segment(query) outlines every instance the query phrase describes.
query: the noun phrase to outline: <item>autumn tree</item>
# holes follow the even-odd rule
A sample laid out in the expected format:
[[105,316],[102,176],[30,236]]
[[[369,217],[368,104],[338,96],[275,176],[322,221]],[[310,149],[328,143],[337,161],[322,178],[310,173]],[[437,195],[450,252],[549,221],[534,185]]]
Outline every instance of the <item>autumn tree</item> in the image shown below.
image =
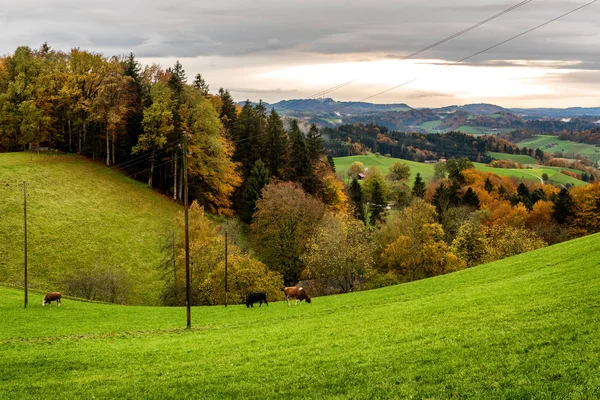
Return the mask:
[[353,179],[358,177],[358,175],[364,172],[365,168],[363,163],[359,161],[355,161],[349,166],[348,171],[348,176]]
[[320,202],[304,192],[297,184],[290,182],[280,182],[278,183],[271,183],[264,187],[261,199],[256,202],[256,211],[254,215],[254,223],[250,226],[251,236],[251,241],[259,258],[268,265],[270,269],[282,273],[286,285],[293,285],[297,283],[304,268],[304,264],[301,259],[307,240],[314,232],[324,213],[324,205]]
[[404,163],[400,161],[396,161],[390,168],[388,174],[385,178],[391,181],[399,181],[408,179],[410,176],[410,170],[409,166]]
[[464,261],[467,267],[470,267],[483,263],[487,253],[487,243],[486,238],[482,231],[480,222],[478,218],[475,217],[468,220],[460,226],[458,233],[452,244],[452,250],[460,259]]
[[343,215],[327,214],[323,219],[314,233],[307,242],[307,252],[301,257],[307,266],[302,275],[307,279],[317,279],[323,281],[327,284],[330,280],[336,283],[336,287],[343,293],[353,291],[359,284],[360,279],[370,270],[373,262],[370,247],[370,235],[364,224],[349,216]]

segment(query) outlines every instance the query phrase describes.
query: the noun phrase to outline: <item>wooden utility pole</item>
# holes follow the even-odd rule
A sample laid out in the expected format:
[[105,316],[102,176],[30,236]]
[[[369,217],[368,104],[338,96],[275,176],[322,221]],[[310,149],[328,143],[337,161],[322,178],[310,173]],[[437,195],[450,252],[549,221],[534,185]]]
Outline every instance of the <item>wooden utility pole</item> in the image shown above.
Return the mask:
[[227,307],[228,299],[228,233],[226,229],[225,231],[225,307]]
[[185,240],[186,286],[186,301],[187,323],[187,328],[191,328],[191,315],[190,282],[189,253],[189,234],[188,211],[188,177],[187,160],[188,156],[187,149],[187,132],[184,131],[183,150],[183,160],[184,192],[184,210],[185,232]]
[[28,302],[28,294],[27,259],[27,201],[26,203],[27,195],[26,188],[28,183],[24,180],[24,308],[27,308]]

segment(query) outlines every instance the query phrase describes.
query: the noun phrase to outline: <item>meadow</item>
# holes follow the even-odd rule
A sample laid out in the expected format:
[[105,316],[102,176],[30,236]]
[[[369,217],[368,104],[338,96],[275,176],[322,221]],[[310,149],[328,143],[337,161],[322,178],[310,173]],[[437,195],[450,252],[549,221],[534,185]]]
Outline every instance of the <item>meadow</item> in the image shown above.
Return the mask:
[[535,158],[527,155],[515,154],[508,154],[496,152],[490,152],[485,153],[489,156],[495,159],[500,160],[511,160],[520,164],[524,164],[525,165],[530,164],[534,164],[538,161]]
[[[580,154],[588,157],[593,161],[600,161],[600,147],[591,144],[579,143],[566,140],[559,140],[558,136],[544,135],[538,135],[522,141],[517,144],[521,147],[538,148],[548,153],[553,154],[558,151],[563,152],[567,158],[575,158],[575,155]],[[553,147],[548,147],[551,145],[557,145]]]
[[[338,173],[345,174],[352,163],[358,161],[363,163],[365,167],[371,167],[376,166],[385,176],[389,171],[390,166],[399,160],[410,167],[411,175],[409,179],[412,182],[418,172],[426,182],[432,179],[434,175],[434,164],[429,164],[388,157],[380,156],[369,154],[370,155],[339,157],[333,159]],[[561,168],[555,167],[538,166],[538,168],[526,169],[512,169],[494,168],[482,163],[474,163],[476,169],[485,172],[494,173],[501,176],[507,176],[528,181],[540,182],[541,178],[544,173],[548,174],[550,183],[557,184],[564,184],[569,183],[578,187],[587,183],[560,173]]]
[[0,283],[22,285],[23,271],[23,181],[28,181],[28,261],[30,285],[41,290],[55,290],[64,287],[62,280],[77,271],[98,269],[107,270],[125,270],[131,279],[129,301],[138,304],[158,304],[158,294],[153,296],[148,293],[158,293],[160,288],[158,264],[162,258],[161,248],[167,235],[173,231],[180,206],[141,183],[103,165],[74,155],[39,154],[33,153],[1,153],[0,158],[0,244]]
[[600,274],[600,238],[597,234],[447,275],[381,289],[313,299],[313,303],[289,307],[283,302],[271,302],[269,306],[193,307],[193,329],[185,329],[185,309],[179,308],[110,305],[63,299],[62,307],[41,307],[42,294],[33,292],[29,308],[23,309],[21,290],[0,287],[2,324],[0,332],[0,398],[151,398],[245,398],[256,399],[287,398],[540,398],[596,398],[600,396]]

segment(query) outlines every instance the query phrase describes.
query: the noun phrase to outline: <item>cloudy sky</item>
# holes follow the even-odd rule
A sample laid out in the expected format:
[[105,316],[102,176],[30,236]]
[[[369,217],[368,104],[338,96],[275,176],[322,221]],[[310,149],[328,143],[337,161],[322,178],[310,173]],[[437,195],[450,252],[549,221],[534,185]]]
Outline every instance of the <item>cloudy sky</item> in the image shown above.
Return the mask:
[[325,95],[334,99],[356,101],[409,81],[413,81],[367,101],[379,103],[403,102],[416,107],[488,102],[508,107],[539,107],[600,106],[600,1],[575,13],[460,64],[455,62],[554,18],[591,0],[548,1],[534,0],[472,31],[408,60],[402,60],[406,55],[445,38],[516,4],[521,1],[447,0],[298,0],[150,1],[0,0],[0,54],[10,54],[19,44],[35,47],[46,41],[55,49],[67,50],[77,47],[102,53],[107,56],[132,52],[145,64],[156,63],[168,68],[179,58],[190,78],[201,72],[214,92],[220,87],[228,88],[236,100],[264,100],[272,103],[282,99],[306,98],[345,82],[353,83]]

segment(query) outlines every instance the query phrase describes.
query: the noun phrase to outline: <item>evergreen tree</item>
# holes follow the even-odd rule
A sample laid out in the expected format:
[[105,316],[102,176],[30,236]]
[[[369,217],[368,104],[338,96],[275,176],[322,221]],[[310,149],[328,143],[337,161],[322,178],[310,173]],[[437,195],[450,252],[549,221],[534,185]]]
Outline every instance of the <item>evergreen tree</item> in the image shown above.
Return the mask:
[[268,169],[260,158],[254,165],[246,182],[243,193],[244,202],[240,215],[242,220],[248,223],[251,222],[256,206],[256,201],[260,199],[262,188],[270,182],[270,174]]
[[315,194],[315,187],[311,187],[310,177],[311,171],[311,166],[305,139],[303,134],[299,128],[298,121],[294,119],[291,124],[290,132],[289,136],[290,136],[291,145],[288,172],[289,179],[295,182],[299,182],[307,193],[311,194]]
[[448,188],[444,183],[441,183],[436,189],[432,198],[432,205],[434,205],[439,219],[441,221],[445,212],[449,209],[451,205],[450,192]]
[[494,188],[492,183],[489,177],[486,177],[486,179],[484,183],[484,189],[489,193],[491,193],[492,192]]
[[219,96],[222,103],[219,117],[221,120],[225,129],[226,134],[230,137],[233,133],[233,130],[237,120],[237,111],[236,106],[228,90],[224,90],[223,88],[219,88]]
[[476,209],[479,209],[480,205],[480,201],[478,196],[477,195],[472,189],[470,186],[465,193],[462,199],[462,203],[467,206],[472,207]]
[[349,189],[351,202],[353,211],[353,216],[364,223],[366,223],[366,218],[364,204],[364,198],[361,186],[355,177],[352,181]]
[[560,224],[564,224],[568,219],[574,215],[575,208],[575,204],[571,195],[567,189],[563,188],[556,197],[554,201],[552,215],[553,219],[557,221]]
[[195,77],[193,84],[193,88],[194,87],[202,92],[201,93],[205,96],[207,96],[209,92],[209,86],[203,78],[201,74],[199,72]]
[[335,163],[332,156],[328,152],[327,156],[327,160],[330,167],[333,172],[336,172]]
[[311,164],[319,160],[321,156],[325,153],[323,141],[321,137],[321,133],[315,124],[312,124],[309,130],[306,138],[306,142],[308,154]]
[[275,109],[272,109],[267,120],[267,145],[266,143],[268,158],[268,168],[272,175],[280,179],[283,179],[285,174],[286,154],[286,150],[288,145],[288,137],[283,125],[282,121]]
[[247,100],[241,111],[238,119],[233,131],[233,135],[236,146],[235,152],[233,157],[234,161],[240,162],[242,167],[242,173],[244,178],[248,177],[253,166],[257,159],[260,158],[260,149],[257,149],[257,143],[261,129],[260,124],[260,120],[254,108]]
[[[149,103],[150,97],[145,98],[142,84],[141,67],[135,58],[134,54],[130,53],[128,57],[123,62],[124,75],[130,77],[132,81],[131,109],[126,117],[126,134],[124,140],[122,152],[122,157],[128,157],[131,150],[138,142],[139,137],[143,132],[142,124],[143,118],[143,111],[145,103]],[[150,103],[145,105],[149,107]]]
[[420,173],[417,173],[413,186],[412,191],[413,196],[420,198],[423,198],[425,194],[426,190],[426,188],[425,184],[422,179]]
[[385,218],[386,203],[383,189],[379,181],[374,181],[372,192],[372,200],[369,207],[371,213],[370,217],[370,221],[371,225],[375,226],[379,222],[384,222]]

